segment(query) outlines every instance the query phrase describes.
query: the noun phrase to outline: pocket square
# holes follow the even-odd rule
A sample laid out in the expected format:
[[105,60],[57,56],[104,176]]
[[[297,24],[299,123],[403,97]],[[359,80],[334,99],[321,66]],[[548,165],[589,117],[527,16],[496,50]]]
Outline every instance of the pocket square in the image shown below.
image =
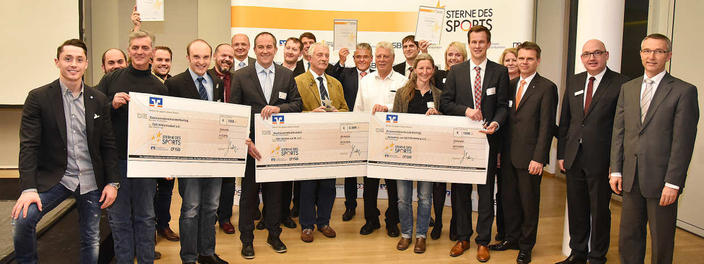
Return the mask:
[[96,119],[100,117],[100,115],[96,114],[94,114],[94,119]]

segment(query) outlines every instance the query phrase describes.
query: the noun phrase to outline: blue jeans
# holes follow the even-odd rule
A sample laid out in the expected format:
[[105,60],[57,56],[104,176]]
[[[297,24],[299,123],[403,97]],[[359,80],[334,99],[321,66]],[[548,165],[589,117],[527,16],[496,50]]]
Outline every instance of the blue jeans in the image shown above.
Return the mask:
[[19,219],[13,220],[14,234],[14,242],[16,258],[16,263],[37,263],[38,259],[37,253],[36,232],[36,225],[45,214],[52,210],[71,195],[75,197],[79,214],[80,240],[80,263],[97,263],[99,252],[99,225],[101,212],[99,199],[102,191],[96,190],[81,195],[78,188],[76,192],[71,191],[59,183],[45,192],[40,192],[39,195],[42,205],[42,211],[39,211],[36,204],[31,204],[28,208],[26,218],[22,217],[24,212],[20,212]]
[[216,221],[222,182],[221,178],[178,178],[178,185],[179,192],[182,198],[182,203],[179,221],[179,229],[181,249],[180,254],[182,262],[196,262],[198,255],[207,256],[213,256],[215,248],[215,225]]
[[175,180],[156,179],[157,187],[156,193],[154,201],[155,214],[156,218],[156,229],[162,229],[169,228],[169,223],[171,219],[170,208]]
[[127,164],[125,160],[120,160],[118,164],[120,169],[121,177],[120,188],[116,199],[112,206],[108,208],[108,214],[110,226],[112,230],[116,263],[133,263],[135,256],[138,263],[154,263],[155,236],[155,223],[154,200],[156,189],[156,180],[148,178],[127,178]]
[[[412,205],[413,181],[402,181],[397,181],[398,195],[398,200],[399,216],[401,228],[401,234],[403,238],[411,238],[413,231],[413,212]],[[416,232],[416,238],[426,238],[427,233],[429,226],[429,221],[431,212],[432,192],[433,183],[429,182],[417,181],[417,194],[418,200]]]

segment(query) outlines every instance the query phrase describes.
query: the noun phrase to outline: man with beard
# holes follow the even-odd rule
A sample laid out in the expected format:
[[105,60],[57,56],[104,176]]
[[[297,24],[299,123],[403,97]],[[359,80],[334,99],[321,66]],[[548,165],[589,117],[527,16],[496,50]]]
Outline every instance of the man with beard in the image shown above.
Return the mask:
[[152,68],[153,74],[160,78],[163,81],[173,76],[169,74],[171,66],[172,58],[172,52],[170,48],[165,46],[156,46],[155,48],[153,60],[152,64]]

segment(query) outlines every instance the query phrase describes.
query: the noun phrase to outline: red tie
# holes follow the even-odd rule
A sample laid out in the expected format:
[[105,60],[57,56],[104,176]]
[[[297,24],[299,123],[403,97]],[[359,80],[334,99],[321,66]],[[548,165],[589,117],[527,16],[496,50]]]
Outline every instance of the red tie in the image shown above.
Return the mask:
[[365,71],[361,72],[360,73],[361,77],[363,77],[367,75],[367,72]]
[[585,116],[588,111],[590,104],[592,100],[593,88],[593,84],[595,80],[595,77],[590,77],[589,80],[587,89],[587,93],[584,106],[584,112]]
[[474,93],[475,109],[481,109],[481,97],[482,93],[481,80],[480,71],[481,73],[481,67],[477,66],[474,67],[476,74],[474,82],[474,88],[475,86]]

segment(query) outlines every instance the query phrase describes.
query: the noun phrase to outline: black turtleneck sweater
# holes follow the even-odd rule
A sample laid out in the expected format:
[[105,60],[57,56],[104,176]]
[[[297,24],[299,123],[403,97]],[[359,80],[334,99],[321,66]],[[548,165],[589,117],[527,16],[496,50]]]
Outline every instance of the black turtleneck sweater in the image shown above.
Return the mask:
[[[107,74],[101,79],[96,88],[105,94],[109,99],[109,103],[111,104],[115,94],[119,92],[123,92],[127,93],[132,92],[148,93],[162,95],[168,95],[167,89],[160,79],[151,73],[151,69],[143,70],[138,70],[129,65],[127,68],[116,70]],[[110,105],[112,125],[115,133],[116,143],[118,150],[119,158],[123,160],[127,160],[127,143],[128,121],[128,104],[115,109]]]

